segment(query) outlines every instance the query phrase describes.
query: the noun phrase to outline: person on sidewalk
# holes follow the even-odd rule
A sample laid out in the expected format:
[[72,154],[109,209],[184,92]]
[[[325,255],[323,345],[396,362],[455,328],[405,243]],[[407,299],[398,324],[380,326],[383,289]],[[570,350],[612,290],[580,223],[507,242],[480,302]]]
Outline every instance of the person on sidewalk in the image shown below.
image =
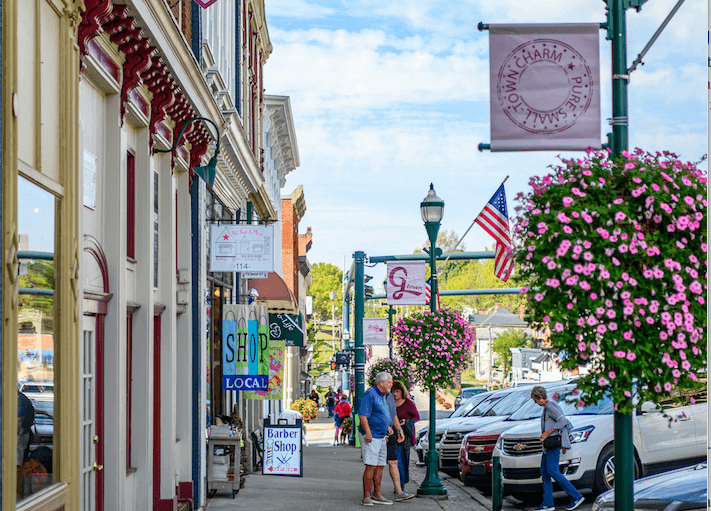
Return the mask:
[[329,389],[325,396],[325,399],[328,412],[328,417],[331,418],[334,416],[334,407],[336,403],[336,395],[331,385]]
[[335,427],[336,425],[334,440],[334,445],[338,445],[339,441],[344,444],[346,443],[345,439],[345,435],[342,428],[342,421],[347,417],[349,417],[352,411],[351,407],[347,399],[347,395],[344,394],[340,396],[340,402],[334,407]]
[[[375,377],[373,386],[365,392],[361,399],[358,413],[360,421],[360,425],[358,429],[363,459],[365,466],[363,477],[363,495],[362,506],[372,506],[376,504],[392,505],[392,501],[384,498],[381,492],[382,471],[386,463],[387,448],[386,443],[386,436],[393,433],[389,426],[390,416],[385,396],[389,393],[393,383],[392,375],[386,372],[380,372]],[[373,497],[369,494],[373,487]]]
[[543,488],[543,502],[535,511],[555,511],[553,496],[552,478],[556,481],[563,490],[572,498],[572,503],[565,509],[572,511],[580,506],[585,499],[576,488],[561,473],[559,469],[560,456],[561,450],[564,455],[571,446],[569,436],[572,425],[555,401],[548,401],[546,389],[540,386],[535,386],[531,392],[531,397],[535,403],[544,408],[541,420],[541,434],[539,439],[543,444],[543,454],[540,468]]
[[[400,422],[397,415],[397,406],[395,398],[391,390],[386,396],[390,419],[389,427],[395,432],[387,436],[387,453],[386,458],[389,470],[389,473],[394,485],[395,501],[400,501],[407,500],[414,497],[414,494],[409,494],[403,491],[401,484],[401,478],[398,460],[398,452],[399,446],[404,442],[405,436]],[[394,389],[395,381],[392,385]]]
[[398,469],[400,477],[400,485],[402,492],[406,494],[404,490],[406,482],[409,482],[409,473],[410,451],[415,439],[415,423],[420,420],[419,413],[414,403],[409,397],[409,393],[404,384],[400,381],[395,381],[391,392],[397,406],[397,416],[404,433],[405,439],[402,443],[398,443],[397,450]]

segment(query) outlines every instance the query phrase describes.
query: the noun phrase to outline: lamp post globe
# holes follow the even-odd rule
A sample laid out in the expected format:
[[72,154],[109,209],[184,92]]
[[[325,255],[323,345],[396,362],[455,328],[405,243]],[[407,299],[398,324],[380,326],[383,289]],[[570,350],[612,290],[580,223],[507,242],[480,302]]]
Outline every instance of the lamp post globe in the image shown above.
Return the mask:
[[[436,195],[433,185],[431,183],[429,192],[420,205],[421,213],[427,231],[430,244],[429,250],[431,275],[430,311],[437,312],[437,293],[438,289],[436,260],[437,254],[436,242],[441,220],[443,216],[444,201]],[[429,448],[425,457],[426,467],[426,476],[417,491],[419,496],[446,496],[447,492],[438,475],[439,465],[439,454],[436,448],[436,388],[432,385],[429,390],[430,394],[429,415]]]

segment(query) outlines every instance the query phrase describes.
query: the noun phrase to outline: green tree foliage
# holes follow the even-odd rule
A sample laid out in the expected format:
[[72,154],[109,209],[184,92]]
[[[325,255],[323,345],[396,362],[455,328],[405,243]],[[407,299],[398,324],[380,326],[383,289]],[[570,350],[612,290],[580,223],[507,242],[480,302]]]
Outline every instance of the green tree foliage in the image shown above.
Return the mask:
[[493,342],[493,350],[497,355],[498,364],[503,370],[503,374],[506,375],[511,367],[511,356],[510,348],[531,347],[531,340],[524,338],[524,330],[516,329],[508,329],[497,336]]
[[307,290],[307,294],[313,297],[313,312],[323,321],[331,319],[332,313],[332,304],[329,296],[332,291],[336,291],[337,297],[335,301],[335,314],[336,318],[340,317],[342,309],[342,272],[334,265],[327,263],[315,263],[311,269],[312,281]]

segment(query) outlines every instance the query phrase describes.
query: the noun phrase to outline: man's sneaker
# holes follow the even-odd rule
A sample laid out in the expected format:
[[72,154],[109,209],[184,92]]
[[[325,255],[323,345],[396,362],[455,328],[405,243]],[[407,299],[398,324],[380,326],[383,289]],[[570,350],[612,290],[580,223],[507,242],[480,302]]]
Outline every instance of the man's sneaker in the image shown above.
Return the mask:
[[381,495],[382,496],[378,497],[373,496],[371,499],[374,504],[391,505],[392,505],[393,502],[385,498]]
[[550,507],[543,504],[542,504],[533,511],[555,511],[555,507]]
[[403,491],[400,494],[396,495],[394,500],[397,501],[402,501],[410,499],[414,497],[415,496],[414,494],[410,494]]
[[368,506],[373,507],[374,505],[372,500],[368,497],[367,497],[362,500],[362,505],[364,506]]
[[573,502],[566,508],[568,511],[572,511],[578,508],[583,502],[585,500],[583,496],[581,496],[578,500]]

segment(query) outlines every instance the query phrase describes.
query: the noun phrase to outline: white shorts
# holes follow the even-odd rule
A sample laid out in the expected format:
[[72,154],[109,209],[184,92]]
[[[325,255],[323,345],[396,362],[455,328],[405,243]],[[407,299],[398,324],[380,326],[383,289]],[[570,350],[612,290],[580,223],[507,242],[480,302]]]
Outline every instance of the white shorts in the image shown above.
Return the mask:
[[386,442],[386,438],[373,438],[371,442],[365,442],[365,435],[358,431],[361,447],[362,457],[365,465],[376,466],[385,466],[386,464],[387,447]]

